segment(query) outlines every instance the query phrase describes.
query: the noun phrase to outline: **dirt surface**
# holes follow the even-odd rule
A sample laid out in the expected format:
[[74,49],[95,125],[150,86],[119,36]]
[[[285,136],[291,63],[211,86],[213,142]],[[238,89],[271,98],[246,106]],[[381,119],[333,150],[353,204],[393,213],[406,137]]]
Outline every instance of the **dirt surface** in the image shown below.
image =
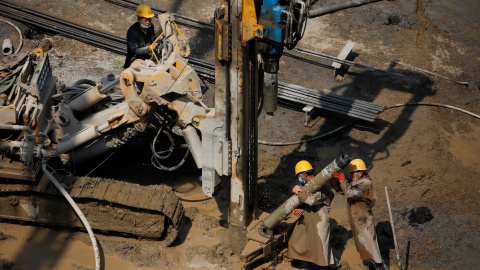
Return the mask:
[[[296,184],[293,175],[295,163],[303,158],[309,160],[317,172],[341,154],[361,158],[366,162],[378,196],[377,204],[373,209],[380,248],[383,256],[392,269],[398,269],[384,189],[388,187],[401,260],[404,269],[480,269],[480,221],[479,208],[480,182],[476,180],[480,172],[480,119],[456,110],[435,106],[404,106],[385,110],[374,124],[324,112],[312,128],[304,127],[304,113],[281,106],[272,119],[259,118],[259,140],[275,142],[286,142],[313,138],[348,123],[353,123],[341,131],[321,139],[302,144],[278,147],[259,145],[259,209],[270,213],[291,195],[291,188]],[[329,89],[334,93],[387,106],[409,103],[431,103],[451,105],[480,115],[479,67],[480,63],[480,2],[476,0],[405,0],[401,1],[383,1],[338,12],[309,20],[305,36],[298,46],[334,56],[339,53],[348,40],[354,41],[355,62],[400,73],[420,79],[419,84],[351,67],[341,80],[335,80],[328,61],[310,58],[324,65],[318,66],[285,57],[281,59],[280,80],[317,89]],[[160,246],[155,241],[97,235],[102,249],[105,269],[241,269],[240,252],[245,239],[243,230],[228,226],[227,217],[228,194],[225,186],[214,199],[206,198],[201,191],[198,174],[160,172],[151,166],[147,149],[123,148],[110,157],[101,157],[100,162],[81,169],[95,176],[107,176],[145,184],[162,182],[172,187],[187,208],[187,218],[177,242],[171,247]],[[0,229],[0,269],[94,269],[93,254],[87,233],[66,230],[2,223]],[[110,73],[117,75],[122,71],[124,57],[60,36],[45,36],[52,41],[53,48],[50,52],[53,74],[67,86],[83,78],[97,80]],[[128,27],[135,21],[135,12],[105,1],[83,0],[44,1],[38,0],[24,0],[21,4],[123,37]],[[365,269],[355,249],[346,212],[346,199],[337,194],[331,208],[332,244],[345,269]],[[149,1],[145,4],[211,23],[218,1]],[[193,56],[213,61],[213,34],[181,27],[191,46]],[[393,63],[395,60],[460,81],[468,81],[468,87]],[[1,38],[10,37],[15,47],[18,42],[15,30],[1,21]],[[25,39],[22,52],[33,49],[38,40]],[[330,5],[342,1],[317,1],[313,8]],[[284,261],[276,269],[296,269]]]

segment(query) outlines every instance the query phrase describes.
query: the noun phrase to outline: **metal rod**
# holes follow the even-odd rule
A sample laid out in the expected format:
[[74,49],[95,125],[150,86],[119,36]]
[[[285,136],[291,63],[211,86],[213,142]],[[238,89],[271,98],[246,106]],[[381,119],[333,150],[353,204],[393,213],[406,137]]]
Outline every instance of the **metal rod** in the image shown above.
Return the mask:
[[401,265],[400,256],[397,243],[395,230],[392,213],[390,203],[389,197],[388,190],[387,186],[385,186],[385,191],[387,202],[389,213],[392,230],[394,241],[395,248],[397,261],[400,268],[401,268]]
[[378,111],[382,111],[386,108],[375,103],[362,102],[358,100],[352,99],[342,99],[340,95],[330,94],[321,93],[312,89],[305,89],[293,87],[282,87],[282,89],[287,89],[290,91],[299,93],[316,99],[345,104],[355,107],[362,108],[366,110],[371,110],[376,112]]
[[434,73],[426,70],[409,65],[398,61],[394,61],[394,63],[408,67],[412,69],[420,71],[434,76],[439,77],[444,79],[449,80],[458,84],[469,86],[468,82],[466,82],[458,81],[448,77]]
[[320,96],[312,94],[312,93],[308,91],[304,91],[293,88],[289,88],[288,90],[283,93],[286,95],[300,95],[300,97],[307,97],[320,101],[333,103],[346,106],[348,107],[355,108],[376,113],[378,113],[384,110],[386,108],[382,107],[379,107],[367,106],[364,104],[355,103],[355,100],[353,101],[348,100],[348,101],[336,98],[337,95],[332,94],[330,95],[320,95]]
[[352,107],[347,104],[336,103],[328,102],[323,102],[320,100],[313,100],[307,97],[305,97],[301,95],[289,95],[282,92],[280,96],[283,98],[288,99],[304,101],[306,103],[313,106],[320,106],[323,108],[332,108],[336,111],[342,111],[355,114],[356,115],[362,115],[371,117],[375,118],[377,114],[377,112],[373,111],[367,111],[360,108]]
[[[351,61],[339,59],[339,58],[331,56],[321,53],[297,47],[292,51],[296,51],[305,54],[329,60],[335,62],[364,69],[369,71],[381,73],[386,75],[395,77],[411,81],[418,83],[420,81],[416,78],[415,78],[396,73],[388,72],[390,71],[383,70],[368,66],[356,63]],[[284,51],[284,55],[290,55],[289,53],[285,52]]]

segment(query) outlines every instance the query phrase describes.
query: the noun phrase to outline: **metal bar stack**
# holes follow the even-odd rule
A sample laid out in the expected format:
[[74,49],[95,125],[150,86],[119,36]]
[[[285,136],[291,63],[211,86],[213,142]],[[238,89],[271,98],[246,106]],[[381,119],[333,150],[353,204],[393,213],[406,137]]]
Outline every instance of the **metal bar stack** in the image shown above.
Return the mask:
[[310,105],[314,107],[345,115],[355,118],[373,122],[377,118],[379,113],[383,111],[385,107],[380,105],[347,97],[342,96],[304,87],[283,82],[279,82],[279,87],[278,98],[306,105]]
[[[94,46],[120,54],[126,55],[126,39],[93,29],[50,15],[26,8],[20,5],[4,0],[0,2],[0,15],[44,29],[50,32],[58,34],[87,43]],[[278,98],[289,103],[299,103],[305,105],[309,105],[326,110],[364,120],[373,122],[377,118],[378,114],[385,109],[383,106],[333,94],[327,94],[320,91],[303,87],[296,85],[283,82],[279,82],[279,89]],[[200,77],[204,78],[211,81],[215,81],[215,67],[212,63],[202,60],[193,58],[189,58],[189,62],[196,71]]]

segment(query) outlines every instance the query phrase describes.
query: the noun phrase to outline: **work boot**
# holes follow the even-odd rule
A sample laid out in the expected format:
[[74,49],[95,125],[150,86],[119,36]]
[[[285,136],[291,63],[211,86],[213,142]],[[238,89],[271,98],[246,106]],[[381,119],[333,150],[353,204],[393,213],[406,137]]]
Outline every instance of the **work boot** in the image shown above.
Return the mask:
[[293,259],[291,263],[291,266],[297,269],[308,269],[308,262],[306,262],[299,260]]
[[332,269],[337,270],[341,269],[342,266],[339,261],[336,257],[332,257],[334,258],[334,264],[330,265],[329,268]]
[[378,264],[373,261],[374,260],[366,260],[362,263],[365,265],[368,265],[370,270],[388,270],[388,269],[387,265],[383,262]]

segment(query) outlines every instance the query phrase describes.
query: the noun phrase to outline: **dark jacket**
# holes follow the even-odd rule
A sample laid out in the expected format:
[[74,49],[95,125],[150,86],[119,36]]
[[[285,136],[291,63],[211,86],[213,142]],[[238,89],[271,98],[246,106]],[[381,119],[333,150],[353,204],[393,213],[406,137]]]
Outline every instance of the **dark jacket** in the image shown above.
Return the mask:
[[127,54],[124,66],[124,68],[128,68],[135,59],[141,59],[143,60],[151,58],[151,53],[148,49],[148,45],[152,44],[156,37],[155,36],[154,25],[152,24],[150,28],[147,29],[147,33],[145,35],[142,31],[139,22],[137,22],[128,29],[126,38],[127,40]]

